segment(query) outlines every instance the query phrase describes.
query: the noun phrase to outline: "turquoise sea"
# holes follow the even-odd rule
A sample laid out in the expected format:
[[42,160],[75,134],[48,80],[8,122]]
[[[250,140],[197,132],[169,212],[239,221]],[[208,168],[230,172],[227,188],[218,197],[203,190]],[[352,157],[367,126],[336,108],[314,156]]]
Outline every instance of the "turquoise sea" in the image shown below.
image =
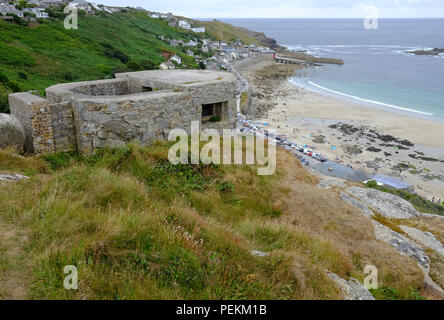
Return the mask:
[[340,58],[344,60],[344,66],[328,65],[303,72],[291,80],[296,84],[311,90],[377,107],[423,117],[444,120],[444,55],[434,56],[416,56],[406,51],[418,49],[444,48],[444,19],[379,19],[377,30],[365,30],[362,19],[222,19],[224,22],[262,32],[275,39],[282,45],[296,51],[303,50],[317,56]]

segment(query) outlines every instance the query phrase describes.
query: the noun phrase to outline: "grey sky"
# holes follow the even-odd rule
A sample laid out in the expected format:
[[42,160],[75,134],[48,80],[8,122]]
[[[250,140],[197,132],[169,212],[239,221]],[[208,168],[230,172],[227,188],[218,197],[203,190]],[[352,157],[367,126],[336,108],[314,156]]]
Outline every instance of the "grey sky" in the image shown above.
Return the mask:
[[395,18],[444,17],[444,0],[320,0],[168,0],[164,1],[122,0],[95,0],[101,3],[108,5],[140,7],[153,11],[168,12],[193,18],[250,18],[254,17],[267,18],[356,18],[365,17],[365,6],[373,5],[378,8],[380,18],[386,18],[391,17]]

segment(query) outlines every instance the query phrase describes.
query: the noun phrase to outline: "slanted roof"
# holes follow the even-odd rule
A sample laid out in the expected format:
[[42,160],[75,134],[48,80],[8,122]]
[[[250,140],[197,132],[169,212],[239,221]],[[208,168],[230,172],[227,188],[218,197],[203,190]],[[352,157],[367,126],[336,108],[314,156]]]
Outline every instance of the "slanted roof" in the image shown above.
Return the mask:
[[413,186],[412,185],[402,180],[383,174],[378,174],[374,176],[372,180],[374,180],[390,187],[398,189],[405,189]]

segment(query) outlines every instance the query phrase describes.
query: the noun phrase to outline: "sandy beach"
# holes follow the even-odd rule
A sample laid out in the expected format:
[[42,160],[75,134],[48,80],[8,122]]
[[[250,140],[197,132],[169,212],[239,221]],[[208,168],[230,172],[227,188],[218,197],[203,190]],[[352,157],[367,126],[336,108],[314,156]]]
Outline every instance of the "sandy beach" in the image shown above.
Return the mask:
[[250,61],[244,61],[235,65],[236,70],[247,79],[252,90],[253,104],[258,110],[247,116],[267,124],[267,128],[277,129],[278,133],[287,135],[290,140],[302,145],[309,145],[330,159],[347,164],[355,168],[362,168],[371,173],[384,173],[399,177],[414,185],[417,193],[430,199],[444,199],[444,123],[437,122],[375,108],[323,95],[300,88],[289,81],[289,76],[301,66],[276,64],[270,56],[263,55]]

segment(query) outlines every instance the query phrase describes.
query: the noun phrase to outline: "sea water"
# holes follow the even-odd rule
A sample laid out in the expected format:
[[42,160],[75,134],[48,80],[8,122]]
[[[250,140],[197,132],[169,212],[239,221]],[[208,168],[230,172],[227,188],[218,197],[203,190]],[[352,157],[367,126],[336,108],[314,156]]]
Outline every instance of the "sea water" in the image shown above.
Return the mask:
[[268,36],[276,39],[279,44],[296,51],[303,51],[321,57],[339,58],[344,60],[344,65],[326,65],[301,71],[292,81],[296,84],[317,92],[373,106],[418,116],[444,120],[444,53],[437,56],[416,56],[407,51],[421,49],[444,48],[444,19],[379,19],[377,29],[364,29],[363,19],[221,19],[225,22],[257,31],[264,32]]

